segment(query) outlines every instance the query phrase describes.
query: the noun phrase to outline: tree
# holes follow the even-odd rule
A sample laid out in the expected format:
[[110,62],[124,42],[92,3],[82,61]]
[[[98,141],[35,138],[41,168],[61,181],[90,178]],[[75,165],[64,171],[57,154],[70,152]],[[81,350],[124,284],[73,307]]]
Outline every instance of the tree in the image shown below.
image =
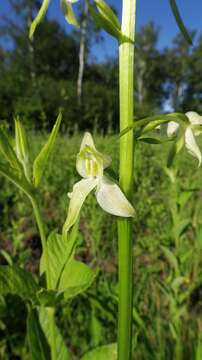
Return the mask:
[[165,99],[166,95],[166,90],[164,86],[166,75],[165,69],[162,65],[164,62],[164,54],[157,49],[157,45],[159,30],[153,23],[149,23],[141,28],[141,29],[137,34],[136,40],[135,55],[136,60],[135,62],[136,66],[135,73],[135,83],[136,109],[136,113],[143,115],[153,112],[158,111],[162,105]]

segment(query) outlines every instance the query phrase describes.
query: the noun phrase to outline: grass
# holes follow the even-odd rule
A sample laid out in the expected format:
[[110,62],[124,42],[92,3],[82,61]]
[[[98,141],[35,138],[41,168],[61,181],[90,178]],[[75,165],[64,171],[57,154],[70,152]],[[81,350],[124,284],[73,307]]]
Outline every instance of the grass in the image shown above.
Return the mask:
[[[136,211],[134,230],[135,243],[134,248],[134,283],[135,287],[133,317],[133,348],[136,360],[159,359],[176,359],[177,348],[181,346],[181,359],[201,359],[202,341],[199,335],[202,326],[201,307],[201,285],[202,281],[201,264],[202,237],[201,170],[197,170],[197,162],[184,151],[176,160],[179,171],[176,189],[171,188],[169,180],[163,169],[166,162],[167,146],[138,144],[135,156],[135,165],[134,204]],[[77,256],[98,271],[96,281],[87,292],[62,308],[58,306],[57,313],[58,323],[67,344],[75,359],[88,350],[99,345],[114,342],[116,338],[117,306],[117,240],[116,223],[113,217],[101,211],[92,193],[82,209],[78,242]],[[41,251],[39,239],[35,225],[33,221],[31,208],[27,200],[10,184],[1,177],[0,212],[0,238],[1,246],[0,263],[5,264],[10,260],[34,272],[37,271]],[[75,168],[75,162],[82,135],[76,135],[70,138],[66,136],[59,137],[56,148],[43,179],[41,191],[44,213],[50,231],[56,228],[60,230],[65,219],[68,202],[67,192],[71,191],[73,185],[79,178]],[[21,319],[24,307],[20,299],[9,296],[0,299],[0,359],[28,359],[25,332],[25,323]],[[113,160],[110,174],[118,177],[118,140],[114,137],[104,137],[95,136],[97,148],[111,155]],[[29,134],[32,145],[33,155],[36,154],[47,135]],[[178,222],[174,224],[171,214],[172,203],[177,203]],[[178,229],[179,245],[177,250],[175,238]]]

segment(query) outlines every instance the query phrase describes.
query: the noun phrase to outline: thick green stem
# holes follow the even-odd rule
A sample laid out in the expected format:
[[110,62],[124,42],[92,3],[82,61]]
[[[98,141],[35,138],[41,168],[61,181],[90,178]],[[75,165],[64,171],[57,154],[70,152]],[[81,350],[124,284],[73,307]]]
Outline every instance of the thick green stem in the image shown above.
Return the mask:
[[[42,244],[42,247],[45,264],[46,274],[47,288],[49,289],[53,288],[52,287],[50,272],[50,268],[49,257],[48,252],[46,235],[45,231],[45,227],[43,221],[39,204],[37,200],[34,196],[30,197],[34,212],[35,217],[39,231]],[[51,359],[53,360],[57,360],[56,340],[55,337],[55,323],[54,312],[54,308],[48,308],[49,317],[51,334]]]
[[[120,219],[118,222],[118,234],[119,256],[119,304],[118,327],[118,360],[131,360],[132,329],[132,294],[133,272],[133,252],[132,229],[132,219]],[[136,0],[123,0],[122,25],[122,31],[130,41],[120,44],[119,49],[119,66],[120,106],[120,131],[132,125],[134,116],[133,109],[134,83],[134,46],[135,26]],[[133,188],[134,154],[134,147],[133,132],[132,130],[120,138],[120,185],[128,198],[131,199]]]

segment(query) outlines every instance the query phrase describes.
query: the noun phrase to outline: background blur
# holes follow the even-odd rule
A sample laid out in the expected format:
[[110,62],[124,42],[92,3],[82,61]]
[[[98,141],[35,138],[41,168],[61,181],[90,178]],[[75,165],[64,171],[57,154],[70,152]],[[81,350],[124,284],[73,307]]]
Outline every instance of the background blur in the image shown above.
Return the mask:
[[[118,129],[118,75],[117,44],[111,37],[96,27],[90,19],[84,1],[79,2],[75,7],[81,26],[81,30],[76,30],[65,22],[59,7],[59,1],[52,1],[47,17],[37,30],[33,43],[28,38],[28,31],[30,24],[40,5],[40,1],[26,0],[4,0],[0,8],[0,96],[1,120],[7,119],[11,125],[13,116],[18,113],[28,126],[37,129],[50,129],[60,108],[64,112],[63,129],[72,132],[85,129],[96,130],[107,133]],[[170,10],[168,1],[155,1],[151,4],[144,0],[138,2],[137,21],[137,37],[135,53],[136,59],[135,86],[135,104],[137,117],[161,111],[177,110],[181,111],[193,109],[200,112],[202,108],[201,102],[202,68],[201,54],[202,44],[202,24],[200,15],[202,8],[200,1],[179,1],[179,6],[185,23],[192,34],[194,47],[188,46],[180,35]],[[110,1],[119,16],[121,12],[121,1]]]
[[[118,178],[119,143],[114,135],[118,130],[118,63],[116,42],[102,31],[98,30],[89,17],[83,0],[74,6],[81,24],[81,31],[74,29],[65,22],[59,8],[59,0],[52,1],[48,14],[37,30],[33,43],[28,40],[28,27],[42,2],[32,0],[2,0],[0,6],[0,122],[13,134],[13,116],[18,114],[26,127],[33,160],[46,140],[60,109],[63,113],[62,127],[53,153],[42,181],[41,192],[43,211],[48,233],[55,229],[60,232],[65,219],[68,203],[67,194],[79,177],[74,166],[84,129],[91,130],[94,135],[97,149],[112,156],[112,175]],[[133,202],[136,212],[134,224],[134,258],[133,351],[135,360],[202,360],[202,354],[202,198],[201,169],[197,169],[197,161],[183,150],[174,162],[177,169],[176,182],[172,184],[164,170],[170,143],[155,145],[138,142],[136,146],[134,172],[135,176]],[[179,0],[178,4],[185,22],[193,37],[193,47],[188,46],[178,31],[167,0],[138,0],[137,37],[135,51],[135,116],[139,117],[169,111],[197,111],[202,114],[202,0]],[[117,317],[117,235],[115,218],[101,211],[92,193],[82,207],[78,238],[77,258],[89,264],[97,273],[96,280],[87,291],[69,303],[57,308],[57,322],[73,360],[78,360],[82,354],[95,347],[116,341]],[[12,184],[0,175],[0,265],[13,263],[34,273],[38,272],[41,249],[40,240],[29,202]],[[0,296],[0,360],[30,360],[26,335],[26,306],[18,296]],[[119,16],[121,9],[121,1],[110,1]],[[202,141],[197,138],[200,149]]]

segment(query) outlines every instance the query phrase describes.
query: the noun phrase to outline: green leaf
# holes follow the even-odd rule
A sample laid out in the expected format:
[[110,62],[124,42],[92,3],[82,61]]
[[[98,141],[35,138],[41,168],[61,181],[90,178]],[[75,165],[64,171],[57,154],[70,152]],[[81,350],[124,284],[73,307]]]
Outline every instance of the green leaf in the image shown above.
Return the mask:
[[177,238],[181,236],[189,225],[190,225],[191,221],[191,219],[189,218],[185,219],[184,219],[181,221],[176,225],[175,224],[174,231],[175,237]]
[[179,272],[178,262],[177,259],[173,253],[173,252],[170,251],[167,247],[163,246],[161,246],[161,248],[165,257],[168,261],[171,267],[175,270],[176,274],[180,273]]
[[78,28],[80,27],[80,26],[75,16],[71,3],[70,3],[66,0],[61,0],[60,2],[61,6],[61,9],[67,22],[72,25]]
[[24,169],[25,174],[28,180],[30,179],[30,172],[29,153],[29,149],[27,135],[24,127],[20,121],[18,117],[15,120],[15,133],[16,149],[16,153],[19,160],[22,164]]
[[39,184],[48,161],[50,155],[53,149],[56,139],[59,129],[61,123],[62,117],[61,113],[60,113],[57,118],[56,122],[53,128],[48,140],[37,157],[34,162],[33,169],[34,182],[35,186],[38,186]]
[[61,276],[58,288],[58,290],[64,291],[64,297],[66,300],[71,298],[85,291],[92,283],[95,277],[95,273],[94,272],[90,267],[83,263],[73,259],[70,259],[65,266]]
[[155,137],[140,137],[136,140],[143,142],[151,144],[157,144],[157,145],[165,143],[174,140],[170,138],[163,139]]
[[95,0],[95,3],[100,14],[115,27],[121,31],[121,26],[118,18],[114,12],[111,8],[111,7],[107,5],[107,3],[103,0]]
[[175,0],[169,0],[172,11],[178,26],[182,34],[187,42],[191,45],[192,45],[192,40],[183,22],[179,11]]
[[102,12],[101,12],[99,7],[97,6],[99,12],[95,11],[94,7],[89,3],[88,4],[89,10],[96,23],[99,28],[103,29],[118,40],[119,41],[121,41],[121,39],[123,36],[121,32],[121,29],[116,26],[107,16],[103,16]]
[[5,266],[0,266],[0,294],[3,295],[12,294],[20,296],[22,299],[26,300],[30,300],[33,302],[37,301],[36,300],[36,293],[39,289],[39,288],[32,274],[16,266],[11,266],[3,265]]
[[117,345],[115,344],[110,344],[108,345],[102,346],[90,351],[83,356],[80,360],[117,360]]
[[179,151],[183,148],[184,144],[184,134],[180,136],[173,142],[173,144],[171,146],[170,150],[168,154],[167,162],[167,166],[169,169],[172,165],[175,157],[178,152],[179,154]]
[[11,145],[7,136],[6,135],[5,131],[0,128],[0,150],[2,153],[5,159],[9,162],[11,167],[21,174],[22,174],[22,166],[17,157]]
[[51,356],[50,347],[48,344],[47,340],[43,331],[40,324],[37,311],[36,309],[31,309],[28,316],[27,323],[27,331],[28,341],[31,358],[33,360],[51,360]]
[[[59,330],[56,324],[55,323],[55,327],[54,331],[55,333],[55,337],[57,356],[57,360],[72,360],[72,358],[66,346]],[[41,326],[43,330],[46,335],[48,343],[51,344],[51,332],[49,320],[49,314],[52,309],[51,309],[40,307],[38,311],[39,311],[39,318]]]
[[[71,235],[67,238],[66,238],[61,235],[54,232],[52,232],[48,238],[47,244],[50,264],[51,264],[50,271],[51,283],[53,288],[56,289],[61,274],[64,267],[71,255],[75,245],[76,241],[76,236],[71,236]],[[45,271],[45,267],[44,260],[43,256],[42,256],[40,264],[40,270],[41,274]]]
[[37,27],[41,22],[46,14],[50,1],[51,0],[43,0],[43,2],[39,11],[37,15],[31,25],[29,33],[29,38],[32,39],[34,35],[35,31]]
[[19,178],[19,177],[13,170],[10,166],[6,165],[0,163],[0,173],[3,175],[19,188],[21,190],[25,192],[28,197],[32,191],[31,185],[27,182],[26,178]]
[[189,123],[189,121],[186,115],[182,113],[171,113],[167,114],[160,114],[154,115],[144,118],[135,120],[132,125],[129,126],[124,129],[120,132],[119,137],[121,137],[130,131],[134,129],[142,128],[141,133],[139,134],[144,134],[154,129],[158,126],[162,124],[165,124],[171,121],[175,121],[181,124],[182,125],[185,123]]
[[39,302],[42,306],[51,307],[55,307],[63,298],[63,294],[62,292],[58,292],[54,290],[52,290],[40,289],[37,293],[37,297],[39,301]]

